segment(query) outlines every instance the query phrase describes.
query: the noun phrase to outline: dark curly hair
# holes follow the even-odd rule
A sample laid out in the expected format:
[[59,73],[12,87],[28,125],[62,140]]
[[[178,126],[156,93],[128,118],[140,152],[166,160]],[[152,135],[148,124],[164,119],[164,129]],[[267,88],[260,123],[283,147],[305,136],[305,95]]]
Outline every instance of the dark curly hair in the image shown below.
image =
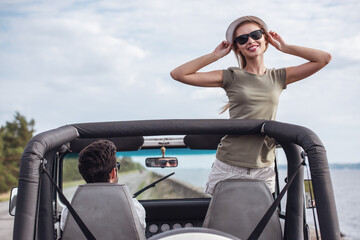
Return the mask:
[[116,148],[113,142],[106,140],[99,140],[92,143],[82,150],[79,155],[78,163],[78,167],[79,171],[83,178],[87,183],[102,182],[107,182],[111,179],[109,175],[111,171],[116,165],[117,161],[116,156]]

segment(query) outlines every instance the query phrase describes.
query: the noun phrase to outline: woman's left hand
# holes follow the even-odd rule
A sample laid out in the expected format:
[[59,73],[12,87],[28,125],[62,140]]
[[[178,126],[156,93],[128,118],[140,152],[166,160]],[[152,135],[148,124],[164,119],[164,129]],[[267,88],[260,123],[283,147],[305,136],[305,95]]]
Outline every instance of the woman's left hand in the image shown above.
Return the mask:
[[269,43],[277,49],[281,51],[283,47],[286,43],[285,42],[278,33],[277,33],[273,31],[269,31],[268,38],[269,39],[267,39]]
[[322,68],[329,63],[331,59],[331,55],[328,53],[320,50],[298,46],[288,44],[282,39],[280,35],[273,31],[269,31],[267,37],[267,41],[277,49],[283,53],[289,54],[303,58],[309,61],[308,62],[295,66],[290,67],[286,67],[286,83],[289,84],[301,80],[310,76]]

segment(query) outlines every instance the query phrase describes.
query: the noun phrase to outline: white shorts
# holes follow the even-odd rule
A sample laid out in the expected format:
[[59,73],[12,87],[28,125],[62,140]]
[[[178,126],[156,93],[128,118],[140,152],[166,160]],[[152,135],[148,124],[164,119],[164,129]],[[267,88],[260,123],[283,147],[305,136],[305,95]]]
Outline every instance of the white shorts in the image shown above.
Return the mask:
[[234,166],[225,163],[217,159],[215,159],[205,188],[205,193],[208,194],[213,195],[214,189],[216,184],[221,181],[229,179],[256,179],[264,181],[268,188],[270,189],[271,193],[275,193],[275,173],[274,169],[275,163],[267,167],[261,168],[250,168]]

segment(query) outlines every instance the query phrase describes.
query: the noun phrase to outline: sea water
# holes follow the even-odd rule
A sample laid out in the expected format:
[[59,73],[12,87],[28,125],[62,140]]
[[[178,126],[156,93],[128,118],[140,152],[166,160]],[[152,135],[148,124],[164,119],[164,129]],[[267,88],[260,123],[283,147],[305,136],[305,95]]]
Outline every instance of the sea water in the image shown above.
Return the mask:
[[[360,240],[360,205],[359,201],[360,197],[360,169],[331,169],[330,171],[332,180],[335,198],[341,232],[345,235],[345,240]],[[175,169],[176,174],[173,177],[178,179],[203,188],[205,186],[210,169],[203,169]],[[283,180],[286,176],[286,169],[279,169],[279,175],[281,182],[282,187],[283,185]],[[313,226],[313,219],[312,210],[308,209],[307,212],[307,217],[309,224]],[[305,169],[304,176],[307,175]]]
[[338,169],[336,170],[331,170],[331,174],[333,185],[337,210],[339,219],[340,227],[341,232],[347,236],[346,239],[360,239],[360,205],[359,201],[360,197],[360,169]]

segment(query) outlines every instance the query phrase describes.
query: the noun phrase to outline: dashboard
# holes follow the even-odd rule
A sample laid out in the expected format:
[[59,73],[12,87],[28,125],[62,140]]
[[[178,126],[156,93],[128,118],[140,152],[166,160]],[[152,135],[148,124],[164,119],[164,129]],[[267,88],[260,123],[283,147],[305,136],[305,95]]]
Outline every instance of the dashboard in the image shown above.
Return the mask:
[[140,202],[144,207],[146,211],[146,222],[147,224],[145,233],[147,238],[148,238],[154,235],[174,229],[196,227],[202,227],[203,222],[205,218],[211,198],[202,198],[200,199],[192,199],[158,200],[145,200]]

